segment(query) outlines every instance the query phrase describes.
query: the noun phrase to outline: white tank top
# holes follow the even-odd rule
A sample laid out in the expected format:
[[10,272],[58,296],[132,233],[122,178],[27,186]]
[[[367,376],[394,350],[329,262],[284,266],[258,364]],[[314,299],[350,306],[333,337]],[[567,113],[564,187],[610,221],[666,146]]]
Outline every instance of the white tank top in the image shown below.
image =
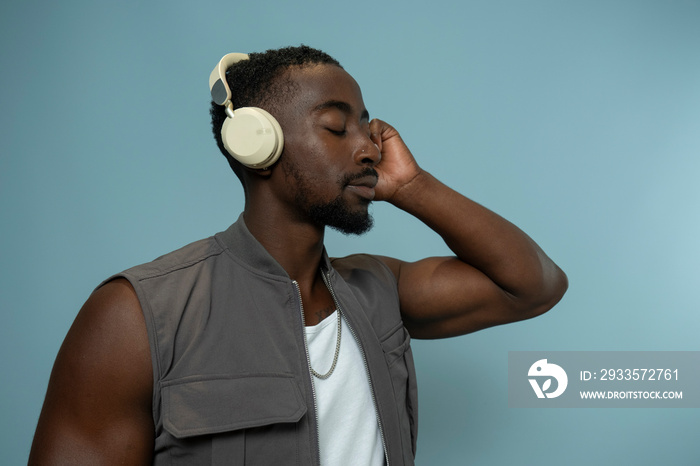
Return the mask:
[[[361,352],[344,319],[341,318],[341,343],[339,355],[335,370],[328,379],[322,380],[312,375],[316,395],[321,465],[330,466],[355,464],[360,465],[381,466],[386,463],[374,405],[372,398],[367,374]],[[330,369],[335,352],[337,339],[337,315],[334,313],[315,326],[305,327],[311,365],[316,372],[324,374]]]

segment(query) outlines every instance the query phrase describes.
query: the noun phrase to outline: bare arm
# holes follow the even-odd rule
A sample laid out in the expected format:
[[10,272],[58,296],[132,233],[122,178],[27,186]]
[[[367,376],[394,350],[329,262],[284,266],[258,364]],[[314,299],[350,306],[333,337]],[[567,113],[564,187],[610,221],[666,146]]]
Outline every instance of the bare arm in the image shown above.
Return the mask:
[[151,464],[153,451],[154,431],[151,406],[153,380],[149,347],[145,324],[138,300],[132,287],[126,280],[118,279],[107,284],[94,292],[80,311],[59,352],[50,379],[46,397],[35,435],[29,460],[29,465],[78,464],[102,465],[121,464]]
[[401,309],[405,324],[412,336],[419,338],[439,338],[459,335],[492,326],[529,318],[545,312],[559,301],[567,288],[566,276],[526,234],[505,219],[449,188],[419,167],[394,128],[378,119],[371,122],[372,137],[381,149],[382,159],[376,168],[380,176],[376,199],[387,201],[415,216],[439,234],[457,257],[429,258],[412,263],[383,257],[398,279]]

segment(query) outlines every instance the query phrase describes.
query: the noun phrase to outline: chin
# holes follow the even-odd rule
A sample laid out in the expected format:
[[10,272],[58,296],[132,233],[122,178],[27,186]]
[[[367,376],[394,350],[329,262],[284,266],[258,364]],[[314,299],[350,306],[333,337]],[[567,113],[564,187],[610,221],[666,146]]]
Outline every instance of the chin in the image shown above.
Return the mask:
[[340,197],[335,200],[325,204],[313,206],[309,212],[310,217],[318,223],[329,227],[348,235],[352,234],[359,235],[369,231],[372,227],[374,222],[372,217],[369,213],[367,208],[369,201],[360,208],[354,211],[350,209],[348,205]]
[[327,224],[327,226],[347,235],[361,235],[369,231],[373,226],[373,219],[370,215],[366,215],[362,221],[357,221],[352,223],[348,223],[340,225],[336,224]]

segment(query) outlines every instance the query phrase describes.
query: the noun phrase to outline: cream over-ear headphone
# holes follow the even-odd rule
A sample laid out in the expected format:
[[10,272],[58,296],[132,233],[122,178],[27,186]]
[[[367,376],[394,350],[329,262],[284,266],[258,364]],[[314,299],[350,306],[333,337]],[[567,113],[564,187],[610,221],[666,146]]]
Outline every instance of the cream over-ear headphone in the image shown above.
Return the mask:
[[209,83],[212,99],[216,104],[224,106],[227,116],[221,130],[222,139],[224,146],[231,156],[245,166],[257,169],[266,169],[275,163],[281,154],[284,144],[282,129],[274,117],[265,110],[255,107],[242,107],[234,110],[231,100],[231,91],[227,83],[225,73],[228,68],[239,61],[249,59],[248,55],[241,53],[231,53],[224,56],[211,73]]

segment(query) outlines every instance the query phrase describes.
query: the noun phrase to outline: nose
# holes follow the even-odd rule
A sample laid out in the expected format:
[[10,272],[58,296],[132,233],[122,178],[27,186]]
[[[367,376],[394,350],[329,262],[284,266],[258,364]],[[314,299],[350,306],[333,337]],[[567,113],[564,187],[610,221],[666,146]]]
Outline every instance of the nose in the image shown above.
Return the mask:
[[378,147],[371,139],[367,138],[367,139],[355,153],[355,161],[360,165],[377,165],[381,160],[381,153]]

